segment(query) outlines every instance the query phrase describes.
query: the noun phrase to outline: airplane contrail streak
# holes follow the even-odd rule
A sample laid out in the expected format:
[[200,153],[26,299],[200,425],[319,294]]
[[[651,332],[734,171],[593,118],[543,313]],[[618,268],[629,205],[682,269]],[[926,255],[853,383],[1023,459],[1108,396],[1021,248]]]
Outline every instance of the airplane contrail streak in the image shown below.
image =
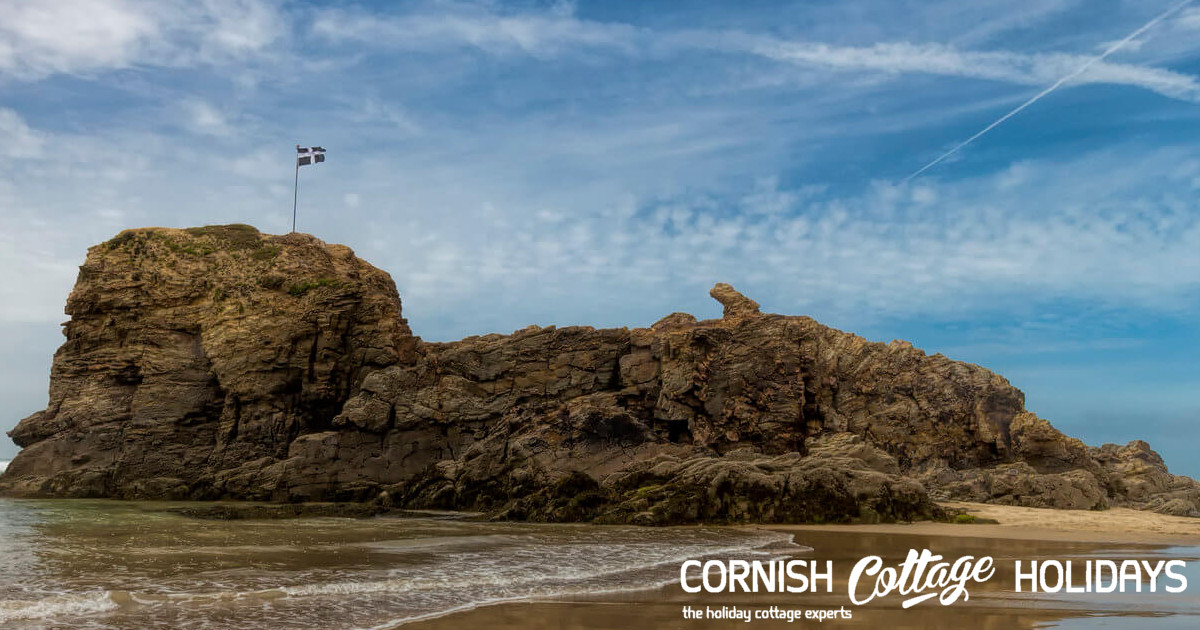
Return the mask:
[[915,178],[1022,111],[1049,94],[1067,82],[1082,74],[1095,64],[1103,60],[1154,26],[1191,3],[1194,0],[1184,0],[1170,8],[1128,35],[1110,46],[1099,55],[1090,59],[1074,71],[1064,76],[1023,103],[913,173],[902,181],[906,183]]

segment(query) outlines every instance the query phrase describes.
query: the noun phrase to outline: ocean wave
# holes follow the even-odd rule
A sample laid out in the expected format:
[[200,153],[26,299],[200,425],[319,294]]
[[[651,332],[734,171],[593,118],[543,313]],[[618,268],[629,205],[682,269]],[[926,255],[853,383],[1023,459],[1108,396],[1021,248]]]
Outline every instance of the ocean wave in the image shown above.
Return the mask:
[[47,619],[54,617],[68,615],[72,617],[86,616],[111,611],[120,607],[111,591],[89,593],[56,595],[33,601],[9,600],[0,600],[0,625],[10,621]]
[[[576,596],[591,596],[652,590],[673,584],[678,579],[673,570],[667,575],[662,575],[639,582],[609,585],[600,587],[584,584],[558,583],[528,592],[516,594],[501,594],[460,603],[442,609],[395,618],[380,624],[355,630],[393,630],[409,624],[494,605],[516,602],[542,600]],[[708,558],[730,554],[761,555],[769,556],[769,560],[783,559],[781,554],[763,552],[763,548],[780,547],[791,543],[792,535],[785,540],[774,541],[751,548],[740,547],[733,549],[712,550],[708,553],[664,561],[647,570],[680,563],[684,560],[696,558]],[[800,550],[792,549],[793,553],[812,549],[801,545],[793,545]]]
[[515,595],[486,598],[455,605],[447,608],[389,620],[380,624],[363,628],[358,628],[354,630],[391,630],[410,624],[495,605],[507,603],[581,595],[600,595],[616,593],[633,592],[662,587],[674,582],[673,578],[659,580],[642,585],[609,588],[605,589],[563,588],[538,594]]
[[[0,627],[38,627],[68,622],[75,627],[102,628],[151,625],[168,618],[177,629],[212,627],[213,615],[237,615],[224,620],[221,627],[258,628],[273,619],[287,618],[299,626],[354,627],[393,628],[416,621],[506,602],[540,600],[655,589],[677,581],[679,563],[688,559],[724,558],[775,559],[809,551],[784,532],[703,527],[650,529],[583,526],[513,526],[491,524],[462,527],[478,531],[464,535],[433,534],[372,541],[357,540],[317,546],[330,551],[322,560],[336,559],[339,548],[349,552],[356,568],[347,570],[342,561],[310,565],[299,571],[288,563],[287,545],[232,545],[225,549],[254,557],[263,552],[279,566],[259,564],[252,569],[221,564],[183,581],[126,580],[124,590],[56,593],[50,583],[45,595],[9,590],[10,600],[0,600]],[[152,547],[151,559],[166,561],[188,547]],[[220,547],[204,544],[190,549],[214,553]],[[422,531],[423,523],[415,522],[404,532]]]
[[736,556],[773,558],[812,550],[794,543],[793,535],[764,531],[736,541],[672,544],[659,541],[648,543],[606,543],[565,545],[550,550],[541,545],[509,547],[501,551],[447,554],[437,569],[411,572],[384,580],[360,580],[291,586],[277,589],[291,598],[358,598],[376,600],[386,597],[391,605],[401,604],[405,614],[368,627],[374,629],[393,628],[414,622],[499,603],[655,589],[673,583],[677,565],[687,559]]
[[488,544],[499,544],[520,542],[527,537],[511,534],[485,534],[483,535],[460,535],[429,537],[417,537],[382,541],[359,543],[357,546],[376,552],[393,553],[413,553],[436,549],[441,550],[454,547],[464,547]]
[[770,555],[763,549],[789,542],[792,535],[770,532],[740,543],[720,546],[692,544],[635,543],[573,544],[552,549],[536,544],[507,547],[499,551],[470,552],[446,554],[439,566],[427,568],[418,576],[405,575],[385,580],[338,582],[284,587],[279,590],[291,596],[340,595],[385,592],[395,594],[417,590],[443,590],[463,587],[500,586],[508,588],[558,582],[575,582],[646,571],[694,558],[727,554]]

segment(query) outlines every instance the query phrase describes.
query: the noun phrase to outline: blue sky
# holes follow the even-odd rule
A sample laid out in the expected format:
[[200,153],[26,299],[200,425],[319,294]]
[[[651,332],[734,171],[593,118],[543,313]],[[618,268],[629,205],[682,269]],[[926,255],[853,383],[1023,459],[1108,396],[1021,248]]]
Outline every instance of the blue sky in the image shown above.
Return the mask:
[[300,229],[349,246],[396,278],[411,325],[425,339],[441,340],[538,324],[645,325],[672,311],[719,316],[706,291],[716,281],[730,282],[774,312],[807,315],[876,340],[909,339],[922,348],[993,368],[1026,392],[1029,408],[1091,444],[1146,437],[1176,471],[1199,476],[1200,350],[1200,5],[1185,8],[942,164],[909,183],[906,176],[1172,6],[1166,2],[988,0],[977,2],[846,0],[834,2],[322,3],[222,0],[141,2],[110,0],[9,0],[0,28],[0,357],[0,429],[43,406],[64,304],[87,247],[127,227],[245,222],[276,234],[290,229],[293,145],[321,144],[329,150],[327,163],[302,170]]

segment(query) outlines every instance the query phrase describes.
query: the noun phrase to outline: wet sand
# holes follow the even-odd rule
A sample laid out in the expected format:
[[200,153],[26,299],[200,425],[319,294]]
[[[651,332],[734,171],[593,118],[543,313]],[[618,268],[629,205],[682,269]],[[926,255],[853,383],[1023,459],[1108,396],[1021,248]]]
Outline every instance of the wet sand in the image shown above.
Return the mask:
[[977,537],[1022,540],[1060,541],[1121,544],[1126,543],[1200,545],[1200,519],[1165,515],[1125,508],[1115,508],[1103,511],[1063,510],[953,502],[942,504],[951,509],[962,509],[980,518],[997,520],[998,524],[961,524],[922,522],[905,524],[855,525],[806,525],[764,526],[774,530],[794,532],[806,531],[889,532],[958,537]]
[[[406,630],[448,630],[456,628],[539,629],[660,628],[699,630],[753,626],[768,629],[805,627],[922,628],[1158,628],[1167,629],[1200,627],[1193,586],[1184,598],[1153,595],[1017,595],[1014,591],[1013,559],[1155,558],[1178,553],[1186,559],[1200,547],[1200,520],[1121,509],[1100,512],[1051,510],[950,502],[947,507],[964,510],[979,517],[999,521],[995,524],[920,523],[868,525],[772,525],[759,528],[794,533],[796,543],[813,547],[812,557],[835,561],[835,586],[832,594],[686,594],[677,583],[643,592],[602,594],[549,601],[521,602],[484,607],[405,625]],[[866,555],[882,555],[889,563],[901,559],[908,549],[928,548],[947,557],[991,555],[996,559],[997,574],[990,582],[972,587],[970,600],[947,607],[923,604],[905,611],[894,597],[855,608],[846,596],[846,576],[854,561]],[[763,620],[685,620],[682,611],[685,606],[702,609],[726,606],[761,609],[777,606],[786,609],[852,609],[852,620],[809,621]]]
[[896,609],[856,609],[851,621],[799,621],[795,622],[755,620],[750,623],[728,620],[684,620],[681,614],[682,603],[628,602],[537,602],[509,604],[478,609],[433,620],[402,626],[407,630],[460,630],[464,628],[485,629],[574,630],[653,629],[697,630],[735,629],[743,626],[766,630],[830,627],[886,628],[890,630],[923,630],[931,628],[969,628],[977,630],[1002,630],[1042,628],[1072,616],[1067,613],[1050,611],[965,608],[900,610]]

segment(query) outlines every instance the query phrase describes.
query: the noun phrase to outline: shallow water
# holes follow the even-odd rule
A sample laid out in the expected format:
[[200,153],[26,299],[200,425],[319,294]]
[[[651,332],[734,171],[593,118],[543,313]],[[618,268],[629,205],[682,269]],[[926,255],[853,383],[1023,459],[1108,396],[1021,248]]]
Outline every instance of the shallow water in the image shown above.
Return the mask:
[[[596,596],[571,596],[549,601],[501,605],[415,623],[405,630],[445,630],[475,626],[498,630],[634,628],[673,628],[683,630],[712,630],[745,627],[768,629],[831,627],[878,628],[897,630],[935,628],[1026,629],[1059,628],[1074,630],[1099,628],[1176,630],[1200,628],[1200,565],[1197,548],[1136,545],[1106,545],[1060,542],[828,531],[797,532],[797,541],[814,549],[801,556],[835,561],[835,582],[833,594],[687,594],[675,583],[655,589]],[[854,608],[847,599],[847,576],[854,563],[865,555],[881,555],[889,565],[901,561],[909,550],[927,548],[948,558],[989,555],[995,558],[997,573],[989,582],[970,587],[970,599],[944,608],[933,600],[905,610],[901,606],[902,597],[893,596]],[[1188,590],[1183,593],[1049,594],[1015,593],[1013,564],[1014,560],[1074,559],[1080,564],[1089,559],[1181,559],[1187,561]],[[683,606],[702,609],[734,606],[762,610],[773,606],[792,610],[852,608],[852,620],[790,622],[754,619],[751,623],[726,620],[684,620]]]
[[649,588],[672,580],[682,560],[694,557],[769,557],[780,545],[795,550],[786,534],[718,528],[643,529],[639,528],[469,522],[447,517],[407,518],[204,521],[161,511],[164,505],[98,501],[9,501],[0,501],[0,627],[142,628],[151,626],[240,628],[289,627],[360,628],[388,626],[497,602]]
[[[833,532],[804,532],[796,545],[789,534],[765,530],[706,527],[654,528],[469,522],[450,515],[404,518],[205,521],[163,511],[179,505],[106,501],[0,501],[0,628],[385,628],[411,624],[411,628],[498,627],[731,627],[732,622],[683,621],[681,606],[768,606],[806,607],[848,605],[843,578],[858,557],[877,553],[894,562],[909,549],[927,547],[947,556],[994,555],[1000,568],[996,578],[971,590],[971,601],[947,608],[932,605],[901,611],[896,598],[856,609],[855,619],[825,625],[932,627],[967,624],[979,627],[1189,627],[1200,627],[1199,576],[1189,570],[1189,591],[1183,595],[1069,596],[1014,596],[1009,558],[1194,557],[1196,548],[1107,548],[1080,544]],[[767,559],[790,556],[835,560],[839,582],[833,595],[688,595],[677,586],[679,563],[688,558]]]

